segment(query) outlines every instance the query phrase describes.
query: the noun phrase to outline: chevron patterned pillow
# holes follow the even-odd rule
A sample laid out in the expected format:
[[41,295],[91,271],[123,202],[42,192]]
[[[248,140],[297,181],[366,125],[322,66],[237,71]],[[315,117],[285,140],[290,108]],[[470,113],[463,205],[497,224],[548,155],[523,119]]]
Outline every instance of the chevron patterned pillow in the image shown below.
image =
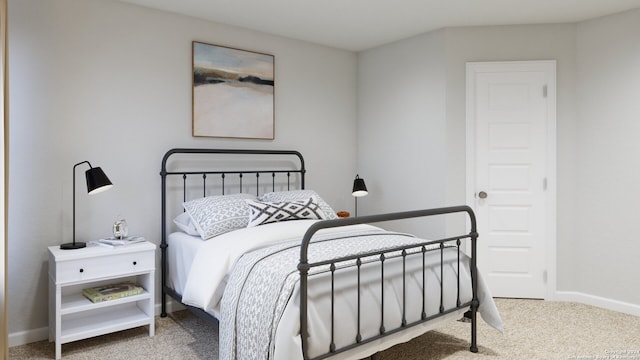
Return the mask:
[[308,199],[289,202],[265,202],[254,200],[245,200],[251,210],[251,213],[248,226],[246,227],[251,227],[265,224],[275,222],[291,220],[312,219],[324,219],[324,214],[315,198],[312,197]]
[[265,202],[288,202],[306,200],[311,197],[315,198],[320,208],[323,212],[323,219],[336,219],[337,217],[336,212],[332,209],[328,203],[326,203],[318,193],[313,190],[290,190],[285,191],[272,192],[261,195],[258,200]]

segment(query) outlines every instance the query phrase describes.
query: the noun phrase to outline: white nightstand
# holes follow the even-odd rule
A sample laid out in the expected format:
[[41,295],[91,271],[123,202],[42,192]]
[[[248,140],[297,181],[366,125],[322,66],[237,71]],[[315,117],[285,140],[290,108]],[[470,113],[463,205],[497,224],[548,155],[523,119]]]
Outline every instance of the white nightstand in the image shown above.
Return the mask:
[[[58,245],[49,247],[49,341],[55,341],[56,359],[61,358],[61,344],[140,326],[149,326],[149,336],[154,336],[154,296],[155,244],[146,241],[117,248],[99,247],[89,247],[73,250],[61,250]],[[82,295],[82,289],[120,281],[131,280],[141,285],[146,290],[141,294],[97,303],[93,303]]]

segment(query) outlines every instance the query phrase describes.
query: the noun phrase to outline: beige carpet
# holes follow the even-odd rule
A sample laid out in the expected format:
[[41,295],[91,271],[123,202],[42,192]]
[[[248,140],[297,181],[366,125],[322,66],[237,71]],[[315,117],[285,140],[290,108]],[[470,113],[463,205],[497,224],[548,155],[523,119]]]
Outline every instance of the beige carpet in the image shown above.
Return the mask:
[[[479,353],[475,354],[469,352],[470,323],[452,322],[435,331],[430,332],[405,344],[399,345],[378,354],[375,360],[418,359],[630,359],[640,360],[640,317],[605,310],[581,304],[530,300],[495,299],[506,330],[502,335],[480,320],[478,330]],[[171,314],[166,318],[156,318],[156,336],[152,338],[147,336],[146,328],[140,328],[62,345],[63,359],[217,359],[217,331],[208,324],[185,310]],[[54,359],[54,345],[46,340],[35,343],[9,348],[10,359]]]

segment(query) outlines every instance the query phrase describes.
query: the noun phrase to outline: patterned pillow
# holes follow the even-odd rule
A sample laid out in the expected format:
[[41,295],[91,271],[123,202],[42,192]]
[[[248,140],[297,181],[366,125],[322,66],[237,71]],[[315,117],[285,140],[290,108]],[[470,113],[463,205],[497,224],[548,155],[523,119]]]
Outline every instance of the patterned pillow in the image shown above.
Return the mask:
[[256,199],[255,196],[247,194],[235,194],[231,195],[211,196],[190,201],[184,203],[183,206],[190,217],[198,232],[203,240],[207,240],[224,233],[234,230],[247,227],[251,211],[245,200],[250,199]]
[[323,219],[323,212],[320,208],[316,199],[312,197],[306,200],[301,200],[289,202],[265,202],[253,200],[245,200],[251,210],[251,214],[248,227],[252,227],[269,223],[290,220],[313,219]]
[[259,198],[260,201],[267,202],[289,202],[303,200],[313,197],[316,199],[320,208],[324,214],[324,219],[336,219],[337,217],[336,213],[314,190],[292,190],[290,191],[272,192],[264,194]]

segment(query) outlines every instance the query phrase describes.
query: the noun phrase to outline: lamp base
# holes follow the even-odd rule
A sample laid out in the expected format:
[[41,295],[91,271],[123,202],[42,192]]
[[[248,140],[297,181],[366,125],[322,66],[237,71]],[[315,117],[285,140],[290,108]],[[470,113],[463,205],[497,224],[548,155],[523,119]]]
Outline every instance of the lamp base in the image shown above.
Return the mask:
[[84,242],[75,242],[71,243],[60,244],[60,249],[67,250],[78,249],[86,247],[86,243]]

